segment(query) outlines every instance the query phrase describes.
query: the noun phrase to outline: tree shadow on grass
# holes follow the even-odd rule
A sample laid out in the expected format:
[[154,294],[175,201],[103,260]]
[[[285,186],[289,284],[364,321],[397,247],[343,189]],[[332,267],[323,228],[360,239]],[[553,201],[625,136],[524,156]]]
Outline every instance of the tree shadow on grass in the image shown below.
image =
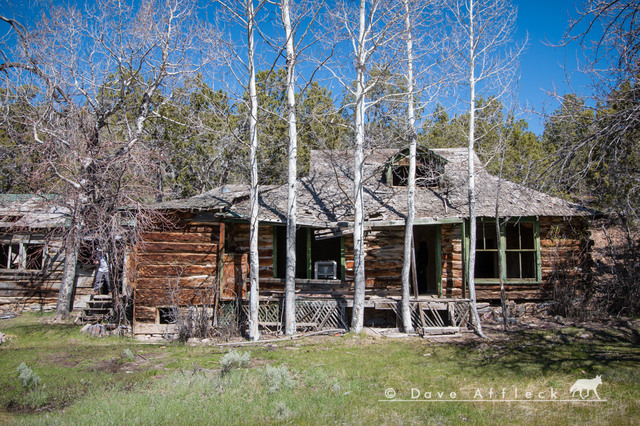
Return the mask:
[[533,372],[538,371],[543,374],[560,373],[570,374],[584,372],[588,375],[598,374],[604,369],[637,368],[640,364],[640,351],[635,343],[634,332],[617,328],[608,329],[600,327],[585,326],[577,328],[567,328],[555,330],[521,330],[502,335],[495,340],[476,340],[459,344],[459,349],[466,354],[461,361],[469,367],[482,368],[488,372],[506,370],[521,375],[529,375]]

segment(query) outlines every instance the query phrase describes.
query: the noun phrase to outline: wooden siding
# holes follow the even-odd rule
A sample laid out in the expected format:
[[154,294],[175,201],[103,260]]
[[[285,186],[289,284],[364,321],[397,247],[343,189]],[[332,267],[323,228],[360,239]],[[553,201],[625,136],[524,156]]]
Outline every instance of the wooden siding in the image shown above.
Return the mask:
[[[217,288],[220,230],[220,223],[191,225],[184,223],[175,229],[159,229],[142,235],[142,243],[137,246],[133,254],[134,259],[130,262],[135,271],[130,277],[134,290],[134,322],[139,323],[159,322],[158,307],[200,305],[212,305]],[[230,260],[227,256],[223,256],[225,263]]]
[[464,297],[463,292],[464,271],[463,254],[462,224],[442,224],[441,229],[442,272],[442,296],[450,298],[453,297]]

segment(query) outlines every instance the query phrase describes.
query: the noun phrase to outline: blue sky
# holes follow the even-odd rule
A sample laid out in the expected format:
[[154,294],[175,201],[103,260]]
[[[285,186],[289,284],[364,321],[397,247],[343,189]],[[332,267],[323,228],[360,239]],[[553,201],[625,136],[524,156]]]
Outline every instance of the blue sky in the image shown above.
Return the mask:
[[[549,93],[555,91],[559,94],[568,93],[567,76],[572,80],[571,88],[581,95],[589,96],[589,79],[578,71],[577,58],[581,54],[578,46],[574,45],[567,48],[549,45],[559,43],[568,26],[570,16],[576,16],[576,7],[584,0],[513,0],[518,8],[517,37],[521,42],[528,35],[528,44],[520,59],[519,101],[521,105],[536,112],[523,113],[523,117],[529,122],[530,130],[539,135],[542,134],[544,121],[541,112],[551,113],[560,105]],[[29,8],[34,6],[31,1],[7,2],[0,0],[0,6],[7,15],[30,15]],[[3,35],[7,28],[4,23],[1,28]],[[85,0],[77,0],[81,3]]]
[[[571,88],[584,96],[589,94],[589,79],[578,71],[577,58],[581,58],[579,46],[574,45],[567,47],[555,47],[548,44],[558,44],[567,28],[570,16],[576,17],[576,6],[582,2],[574,0],[518,0],[518,36],[522,41],[528,32],[529,41],[525,51],[520,59],[520,84],[519,100],[522,105],[528,105],[539,113],[544,110],[551,114],[560,104],[547,93],[555,89],[560,95],[569,91],[567,76],[571,81]],[[543,130],[543,119],[537,114],[527,114],[525,117],[534,133],[541,134]]]

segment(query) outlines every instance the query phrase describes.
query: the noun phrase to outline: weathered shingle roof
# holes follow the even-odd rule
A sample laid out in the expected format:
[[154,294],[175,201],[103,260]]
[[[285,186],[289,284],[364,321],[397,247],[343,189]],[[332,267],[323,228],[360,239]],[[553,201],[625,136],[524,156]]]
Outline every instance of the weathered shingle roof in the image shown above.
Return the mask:
[[[298,180],[298,224],[319,226],[340,223],[348,224],[353,221],[353,157],[350,151],[325,151],[311,151],[311,163],[309,176]],[[590,216],[594,212],[586,208],[566,201],[490,175],[476,157],[477,216],[494,217],[497,191],[500,183],[499,211],[500,216],[514,217],[518,216]],[[431,150],[447,161],[442,184],[436,188],[417,187],[415,200],[416,219],[428,220],[459,219],[468,217],[467,150],[462,148]],[[384,165],[399,152],[390,148],[366,152],[364,170],[364,198],[366,219],[369,223],[403,221],[407,210],[407,187],[386,185],[383,181]],[[231,217],[249,217],[249,185],[227,185],[189,199],[172,201],[156,206],[165,209],[214,210]],[[286,222],[287,186],[263,186],[260,190],[260,220],[271,222]]]
[[68,209],[55,203],[55,195],[13,194],[0,194],[0,229],[17,228],[22,228],[39,229],[60,227],[64,225],[69,213]]

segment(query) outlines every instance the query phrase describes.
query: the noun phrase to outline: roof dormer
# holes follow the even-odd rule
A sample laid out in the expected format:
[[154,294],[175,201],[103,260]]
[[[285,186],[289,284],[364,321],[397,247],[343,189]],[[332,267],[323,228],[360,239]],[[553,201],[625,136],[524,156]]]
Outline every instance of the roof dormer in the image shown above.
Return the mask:
[[[420,187],[433,188],[440,186],[443,180],[445,167],[448,161],[443,157],[430,150],[424,148],[418,147],[416,154],[416,186]],[[407,148],[400,151],[395,155],[389,159],[385,165],[383,180],[388,186],[407,186],[409,174],[409,149]]]

